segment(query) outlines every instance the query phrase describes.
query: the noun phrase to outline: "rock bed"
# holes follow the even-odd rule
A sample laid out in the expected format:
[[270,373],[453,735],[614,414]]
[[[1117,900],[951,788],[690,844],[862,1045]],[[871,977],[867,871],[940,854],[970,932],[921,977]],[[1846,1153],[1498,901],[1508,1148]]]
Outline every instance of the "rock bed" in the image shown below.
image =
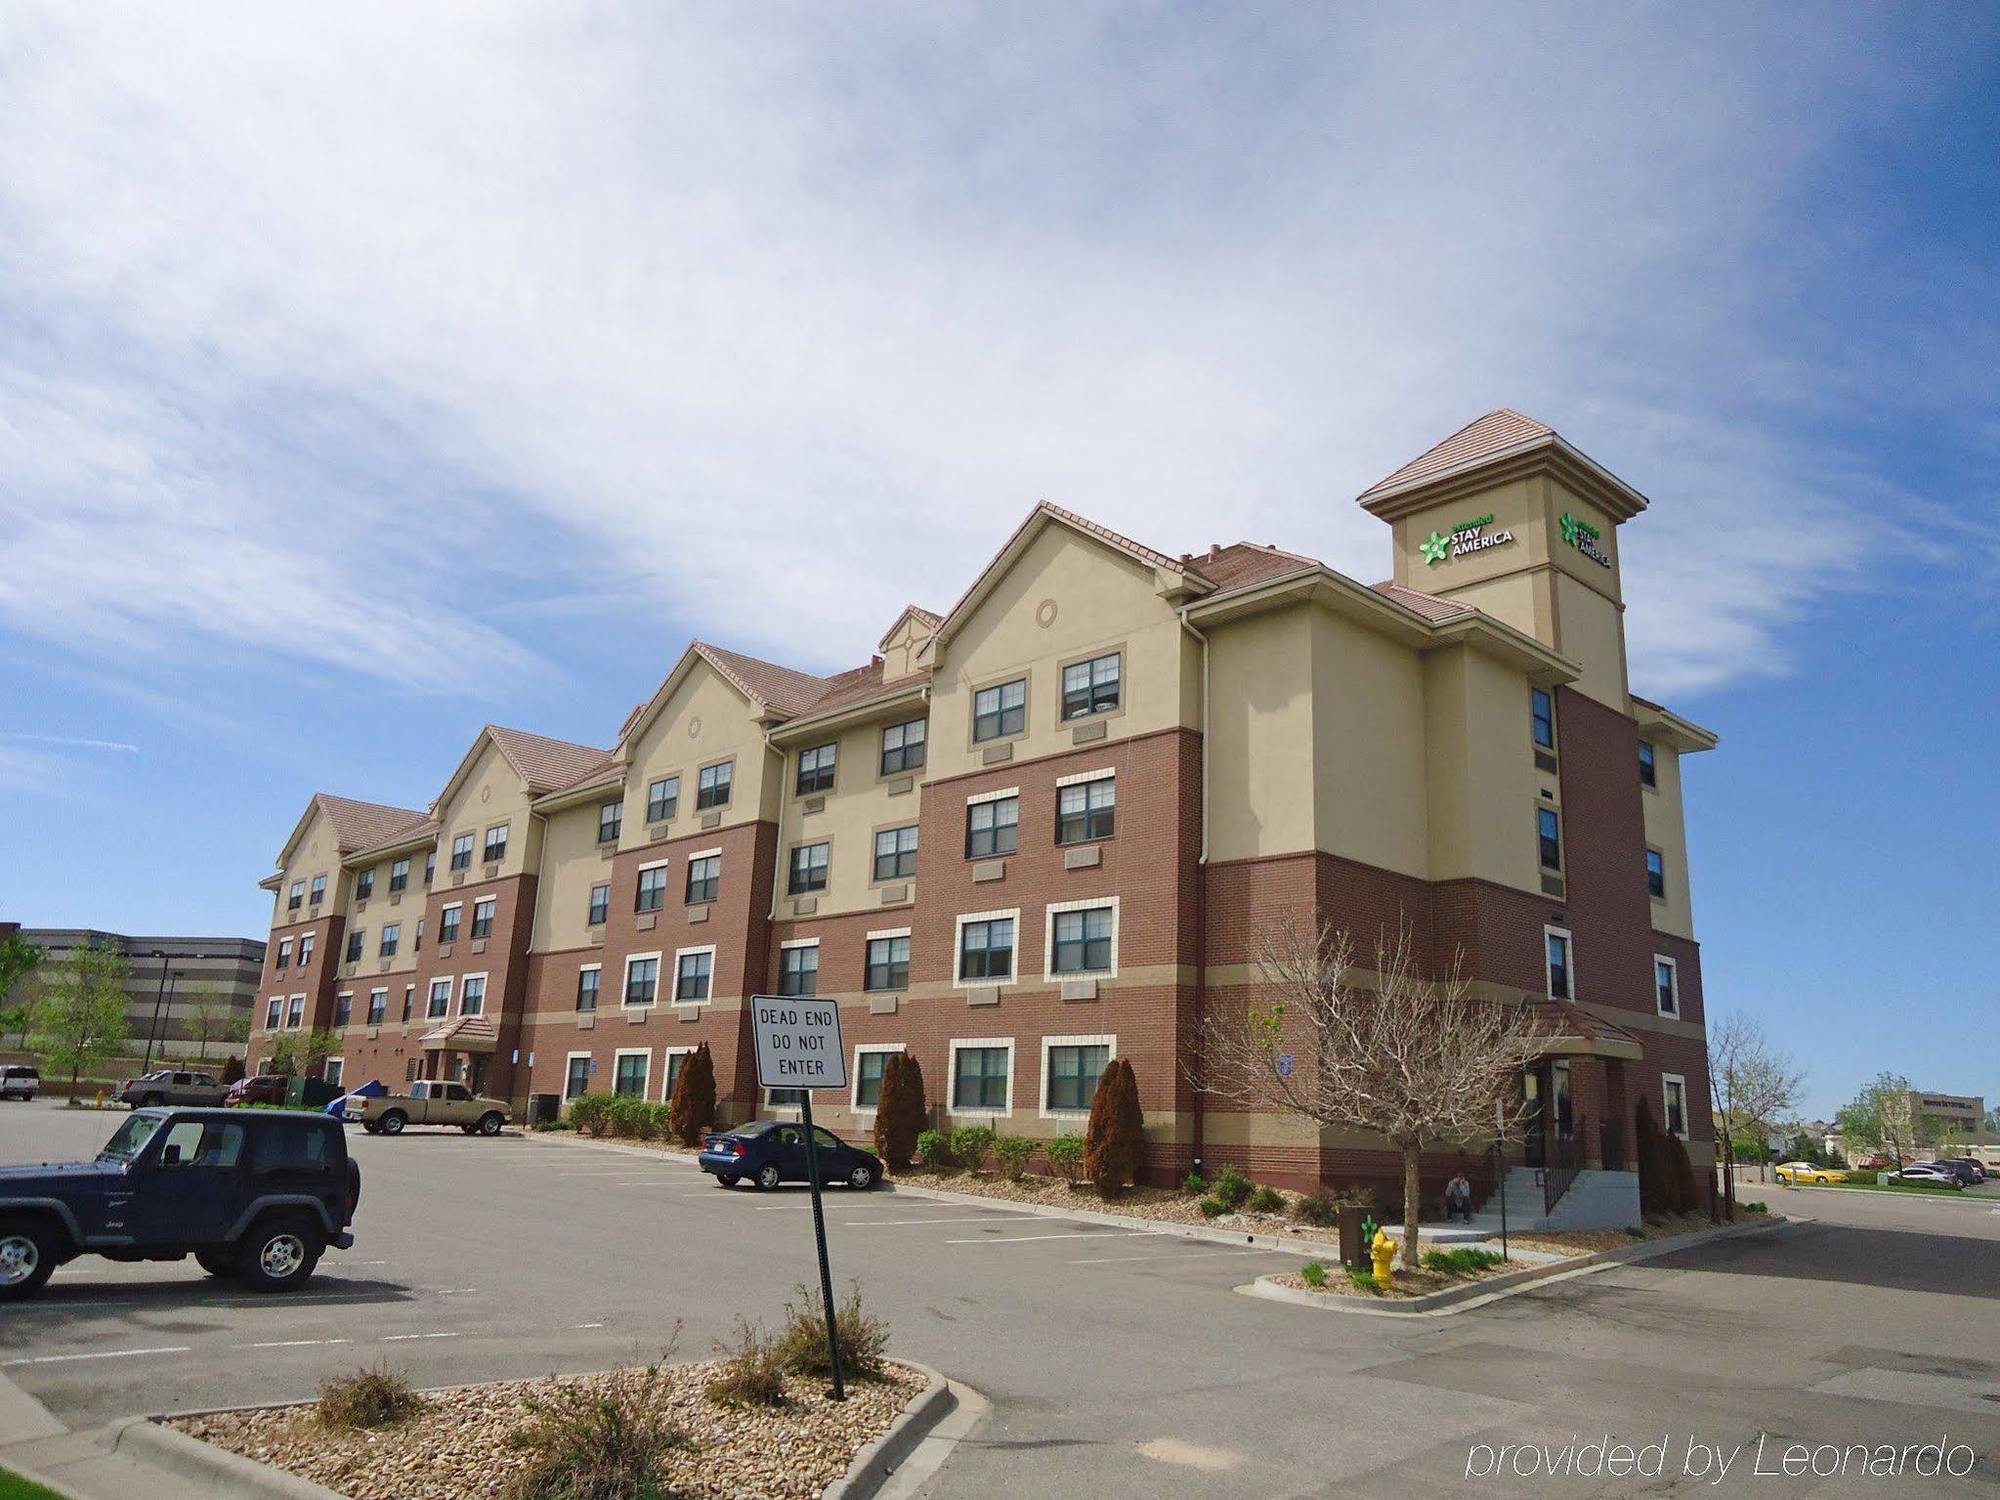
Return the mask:
[[[182,1419],[171,1424],[184,1433],[360,1500],[501,1500],[526,1458],[508,1445],[508,1435],[533,1420],[530,1402],[568,1386],[639,1397],[645,1372],[629,1371],[479,1386],[427,1395],[423,1411],[402,1423],[358,1432],[328,1428],[311,1405],[268,1408]],[[926,1383],[922,1374],[891,1364],[881,1380],[850,1380],[844,1404],[827,1400],[824,1381],[787,1376],[788,1404],[778,1408],[722,1406],[703,1394],[719,1363],[664,1366],[645,1400],[691,1441],[666,1456],[660,1472],[668,1493],[675,1495],[809,1500],[845,1473],[860,1449],[883,1434]]]

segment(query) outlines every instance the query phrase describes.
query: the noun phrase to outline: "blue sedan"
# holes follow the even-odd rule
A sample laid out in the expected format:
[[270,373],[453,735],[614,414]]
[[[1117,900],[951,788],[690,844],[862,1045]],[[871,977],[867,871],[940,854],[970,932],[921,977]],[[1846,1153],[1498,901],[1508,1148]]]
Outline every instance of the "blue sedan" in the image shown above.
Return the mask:
[[[701,1169],[714,1176],[721,1187],[732,1187],[746,1178],[763,1190],[774,1190],[783,1182],[807,1182],[809,1178],[804,1125],[795,1122],[759,1121],[707,1136],[698,1159]],[[825,1129],[815,1126],[813,1132],[822,1184],[843,1183],[854,1190],[865,1191],[875,1187],[883,1175],[882,1161],[871,1153],[843,1143]]]

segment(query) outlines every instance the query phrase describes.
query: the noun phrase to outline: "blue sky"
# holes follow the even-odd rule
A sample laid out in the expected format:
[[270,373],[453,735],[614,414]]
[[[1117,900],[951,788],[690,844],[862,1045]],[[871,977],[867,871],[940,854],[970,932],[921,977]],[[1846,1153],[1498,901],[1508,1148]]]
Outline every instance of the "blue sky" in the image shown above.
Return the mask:
[[1503,403],[1545,419],[1655,500],[1624,535],[1635,686],[1723,733],[1724,749],[1691,764],[1691,846],[1710,1008],[1753,1013],[1809,1068],[1808,1108],[1829,1113],[1876,1069],[2000,1098],[1991,1032],[1996,661],[2000,16],[1980,7],[1359,7],[761,8],[753,25],[726,10],[609,6],[412,10],[358,6],[9,7],[0,25],[0,601],[0,913],[31,923],[257,933],[268,915],[256,885],[311,790],[422,806],[487,719],[604,744],[693,633],[823,670],[861,661],[903,600],[945,605],[1035,499],[1051,498],[1173,551],[1246,536],[1312,552],[1368,580],[1387,572],[1386,538],[1351,497],[1436,438]]

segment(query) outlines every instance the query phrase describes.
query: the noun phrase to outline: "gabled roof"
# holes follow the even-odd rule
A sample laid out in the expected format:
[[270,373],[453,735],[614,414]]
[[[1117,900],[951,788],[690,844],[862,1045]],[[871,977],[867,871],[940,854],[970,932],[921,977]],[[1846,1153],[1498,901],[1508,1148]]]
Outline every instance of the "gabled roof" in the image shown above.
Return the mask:
[[1514,449],[1555,438],[1555,429],[1511,409],[1501,408],[1482,416],[1408,462],[1361,494],[1363,503],[1376,495],[1478,463]]
[[896,618],[878,643],[877,650],[886,649],[890,641],[906,620],[913,618],[925,626],[928,632],[934,633],[942,623],[942,616],[910,603]]
[[1184,558],[1184,563],[1198,563],[1201,574],[1219,590],[1235,588],[1302,571],[1318,565],[1317,559],[1283,550],[1272,545],[1239,542],[1226,546],[1213,546],[1205,556]]
[[278,855],[278,865],[284,866],[316,813],[324,817],[334,832],[337,856],[386,844],[429,822],[427,812],[340,797],[324,793],[315,793]]
[[1430,448],[1363,492],[1357,502],[1379,518],[1392,521],[1411,509],[1467,487],[1477,487],[1475,476],[1501,477],[1545,467],[1555,469],[1564,480],[1618,523],[1647,508],[1646,497],[1569,443],[1551,426],[1504,407],[1481,417]]
[[749,655],[696,641],[692,648],[756,703],[788,718],[803,711],[826,690],[826,680],[809,673],[766,661]]
[[487,730],[502,755],[534,793],[567,785],[605,766],[611,757],[608,751],[518,730],[489,725]]

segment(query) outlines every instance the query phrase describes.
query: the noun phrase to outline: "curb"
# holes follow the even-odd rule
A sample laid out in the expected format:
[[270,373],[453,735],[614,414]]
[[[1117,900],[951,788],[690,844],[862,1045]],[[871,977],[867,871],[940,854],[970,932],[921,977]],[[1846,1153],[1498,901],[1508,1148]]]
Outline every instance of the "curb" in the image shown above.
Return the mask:
[[1441,1317],[1455,1315],[1513,1297],[1544,1283],[1591,1274],[1611,1267],[1638,1262],[1723,1239],[1742,1237],[1808,1221],[1773,1215],[1768,1222],[1724,1226],[1702,1232],[1631,1245],[1523,1269],[1414,1298],[1376,1301],[1301,1290],[1280,1285],[1271,1276],[1260,1276],[1255,1282],[1235,1289],[1239,1294],[1353,1316],[1396,1317]]
[[894,1362],[927,1377],[927,1387],[912,1399],[886,1432],[858,1451],[845,1476],[829,1483],[822,1492],[820,1500],[869,1500],[959,1404],[948,1380],[938,1371],[913,1361],[899,1359]]
[[168,1427],[148,1416],[119,1423],[111,1436],[111,1451],[129,1453],[149,1464],[198,1484],[217,1496],[264,1497],[268,1500],[344,1500],[343,1496],[310,1480],[260,1463]]
[[[1757,1183],[1750,1186],[1786,1192],[1804,1191],[1811,1192],[1823,1191],[1848,1196],[1864,1195],[1954,1203],[1984,1204],[1993,1208],[2000,1208],[2000,1195],[1978,1193],[1972,1190],[1948,1191],[1912,1191],[1870,1187],[1776,1183]],[[1739,1190],[1739,1202],[1744,1197]]]

